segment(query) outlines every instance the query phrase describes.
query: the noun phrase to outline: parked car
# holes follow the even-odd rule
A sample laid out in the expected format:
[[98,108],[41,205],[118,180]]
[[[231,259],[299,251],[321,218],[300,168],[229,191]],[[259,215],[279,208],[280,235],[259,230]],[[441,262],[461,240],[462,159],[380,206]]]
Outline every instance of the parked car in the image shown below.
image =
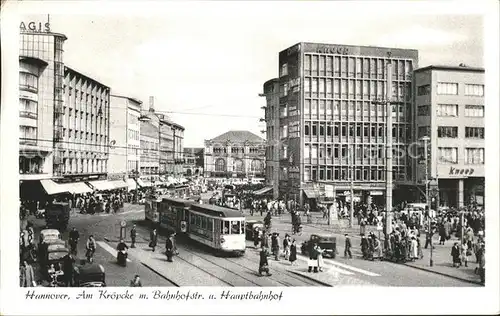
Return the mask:
[[337,252],[336,242],[336,238],[332,235],[322,234],[311,234],[310,239],[302,243],[301,248],[301,253],[307,256],[311,248],[314,243],[317,243],[320,248],[324,251],[323,256],[328,256],[335,259]]
[[61,236],[60,232],[56,229],[45,229],[40,232],[39,243],[40,244],[41,244],[49,240],[57,240],[61,239]]
[[260,234],[261,236],[264,228],[264,225],[262,221],[258,220],[247,220],[246,223],[246,240],[253,240],[254,238],[254,229],[256,229],[257,228],[260,232]]
[[82,260],[80,265],[74,265],[73,281],[74,287],[106,287],[105,278],[105,272],[104,267],[100,264],[94,263],[86,264],[85,260]]

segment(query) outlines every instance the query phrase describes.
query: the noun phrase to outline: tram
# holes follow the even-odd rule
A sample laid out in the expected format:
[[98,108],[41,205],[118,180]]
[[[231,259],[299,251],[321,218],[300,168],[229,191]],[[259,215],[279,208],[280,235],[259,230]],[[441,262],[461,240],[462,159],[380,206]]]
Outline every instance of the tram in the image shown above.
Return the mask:
[[164,197],[168,197],[166,196],[160,196],[158,197],[153,195],[148,197],[145,200],[145,220],[150,222],[154,224],[159,224],[160,221],[158,209],[159,209],[159,205],[162,201]]
[[231,253],[242,255],[245,253],[246,246],[245,237],[245,217],[239,212],[226,208],[212,205],[200,204],[195,203],[194,201],[164,197],[159,205],[159,209],[160,227],[164,228],[170,231],[205,245],[215,250],[219,253]]

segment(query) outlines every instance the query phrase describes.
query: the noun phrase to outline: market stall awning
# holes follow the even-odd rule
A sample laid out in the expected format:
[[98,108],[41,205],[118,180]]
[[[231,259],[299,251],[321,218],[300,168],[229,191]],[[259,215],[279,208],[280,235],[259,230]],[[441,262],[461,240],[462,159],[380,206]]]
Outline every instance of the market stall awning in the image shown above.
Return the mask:
[[70,191],[65,187],[49,179],[44,179],[39,181],[48,195],[52,195],[62,193],[69,193]]
[[91,186],[96,190],[101,191],[110,190],[114,190],[115,188],[109,181],[105,180],[100,180],[96,181],[92,181],[87,183]]
[[253,192],[256,195],[263,195],[273,190],[273,187],[266,187],[261,189],[260,189]]
[[68,192],[72,193],[73,194],[77,194],[90,193],[94,191],[87,185],[83,182],[77,182],[73,183],[66,183],[58,184],[68,190]]
[[306,194],[307,198],[314,199],[319,197],[319,192],[317,190],[309,189],[303,189],[304,193]]
[[137,184],[135,180],[133,179],[127,179],[126,183],[127,181],[128,191],[137,189]]
[[111,183],[110,184],[114,186],[115,189],[120,189],[127,188],[128,186],[128,185],[125,181],[121,180],[113,180],[109,182]]

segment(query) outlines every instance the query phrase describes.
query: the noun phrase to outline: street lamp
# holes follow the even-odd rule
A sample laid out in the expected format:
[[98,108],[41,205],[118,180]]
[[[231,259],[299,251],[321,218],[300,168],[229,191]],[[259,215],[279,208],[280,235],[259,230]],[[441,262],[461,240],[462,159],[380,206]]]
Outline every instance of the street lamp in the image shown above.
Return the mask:
[[354,178],[354,165],[353,156],[352,149],[353,151],[352,147],[349,151],[350,155],[349,154],[350,166],[350,200],[351,198],[350,204],[349,228],[353,228],[354,206],[354,191],[353,187],[354,183],[353,184]]
[[425,182],[426,190],[425,192],[427,209],[428,225],[428,233],[430,236],[430,261],[429,263],[432,268],[433,264],[433,245],[432,240],[433,234],[431,226],[431,216],[429,193],[429,181],[428,154],[428,143],[431,139],[427,136],[425,136],[419,139],[424,142],[424,148],[425,170]]
[[[139,177],[139,148],[135,148],[136,154],[136,171],[134,177],[134,181],[135,179],[137,187],[136,189],[135,200],[137,204],[138,202],[138,187],[139,185],[137,181]],[[139,122],[150,122],[151,120],[150,116],[142,115],[138,118]]]

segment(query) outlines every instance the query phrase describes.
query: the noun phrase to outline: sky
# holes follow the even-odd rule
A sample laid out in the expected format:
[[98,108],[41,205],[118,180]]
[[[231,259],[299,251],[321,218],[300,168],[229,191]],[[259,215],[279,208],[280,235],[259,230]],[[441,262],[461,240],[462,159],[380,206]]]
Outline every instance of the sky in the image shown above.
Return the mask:
[[[337,44],[378,46],[419,49],[419,67],[435,64],[483,66],[483,18],[479,15],[441,14],[429,15],[429,11],[408,7],[394,10],[397,2],[344,5],[340,2],[269,2],[259,1],[250,3],[220,2],[199,3],[190,1],[183,3],[167,2],[159,9],[143,10],[126,14],[121,11],[113,15],[101,12],[77,14],[77,9],[63,15],[60,11],[49,12],[52,31],[65,34],[68,38],[64,46],[64,62],[69,66],[111,87],[112,93],[136,98],[144,101],[143,108],[147,109],[149,96],[154,96],[156,111],[172,111],[168,115],[177,123],[185,127],[185,147],[203,147],[203,140],[213,138],[229,130],[248,130],[260,136],[265,126],[259,119],[264,116],[265,99],[257,95],[263,91],[263,83],[278,75],[278,52],[299,42],[317,42]],[[20,17],[29,20],[34,14]],[[378,6],[378,10],[373,13],[373,5]]]

